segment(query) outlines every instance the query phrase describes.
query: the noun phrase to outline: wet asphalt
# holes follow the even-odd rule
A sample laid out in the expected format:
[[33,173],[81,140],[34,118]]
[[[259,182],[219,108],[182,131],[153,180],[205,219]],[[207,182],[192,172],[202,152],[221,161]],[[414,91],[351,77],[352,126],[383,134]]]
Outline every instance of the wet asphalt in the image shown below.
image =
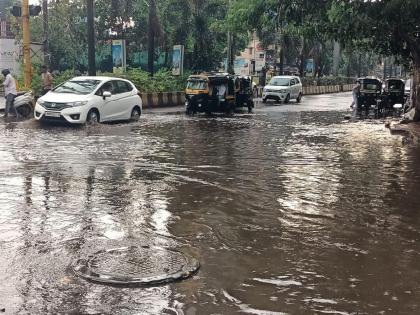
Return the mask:
[[[350,93],[304,97],[302,104],[258,104],[253,114],[243,112],[230,116],[221,115],[185,117],[182,107],[146,110],[138,123],[101,124],[93,127],[81,127],[41,125],[33,120],[0,122],[0,311],[6,314],[321,314],[420,314],[420,148],[402,135],[391,135],[381,121],[369,120],[345,121],[351,99]],[[142,287],[112,286],[90,282],[73,273],[74,263],[92,256],[97,258],[92,268],[120,275],[151,274],[168,271],[165,265],[175,263],[163,249],[175,250],[200,261],[201,269],[190,278],[173,283]],[[152,254],[120,253],[106,256],[103,251],[143,246]],[[153,254],[152,248],[158,248],[161,254]]]

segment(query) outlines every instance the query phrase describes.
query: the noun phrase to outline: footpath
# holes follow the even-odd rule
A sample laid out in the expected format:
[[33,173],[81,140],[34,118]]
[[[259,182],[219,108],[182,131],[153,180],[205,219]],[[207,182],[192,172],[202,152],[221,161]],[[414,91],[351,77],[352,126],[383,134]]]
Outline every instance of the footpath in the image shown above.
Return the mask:
[[409,136],[413,142],[415,142],[420,143],[420,123],[418,122],[409,122],[411,123],[404,124],[398,123],[390,126],[390,129],[391,133],[396,134],[405,134]]

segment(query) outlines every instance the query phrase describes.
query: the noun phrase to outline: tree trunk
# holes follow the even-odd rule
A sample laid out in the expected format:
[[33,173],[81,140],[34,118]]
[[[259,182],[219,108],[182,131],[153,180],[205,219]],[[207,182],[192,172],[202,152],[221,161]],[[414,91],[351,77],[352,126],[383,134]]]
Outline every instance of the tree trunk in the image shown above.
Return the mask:
[[155,36],[155,27],[156,5],[155,0],[149,0],[149,7],[148,28],[148,71],[150,76],[153,76],[154,72],[154,54],[155,48],[154,44]]
[[300,57],[300,64],[299,68],[300,76],[302,77],[304,76],[305,68],[305,59],[306,46],[306,42],[304,37],[302,37],[301,42],[302,40],[302,45]]
[[280,50],[280,62],[279,75],[283,75],[284,73],[284,51],[283,44]]
[[411,100],[413,105],[416,109],[416,113],[414,119],[416,122],[420,121],[420,56],[417,57],[419,58],[415,58],[413,66],[413,77],[411,93]]

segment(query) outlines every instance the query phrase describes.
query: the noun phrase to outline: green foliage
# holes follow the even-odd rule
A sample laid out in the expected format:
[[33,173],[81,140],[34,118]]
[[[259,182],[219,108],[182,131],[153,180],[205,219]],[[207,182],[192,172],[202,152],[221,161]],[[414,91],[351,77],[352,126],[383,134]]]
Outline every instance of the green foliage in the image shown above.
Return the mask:
[[[150,77],[149,73],[145,71],[137,69],[130,69],[125,73],[121,74],[107,73],[102,73],[99,75],[114,77],[124,78],[133,82],[139,91],[143,93],[166,92],[173,92],[185,90],[186,84],[190,73],[186,73],[181,76],[173,76],[171,72],[165,69],[160,70],[152,77]],[[73,70],[66,70],[57,75],[54,76],[54,86],[56,86],[76,76],[77,76]],[[35,71],[33,75],[32,83],[30,89],[38,96],[41,94],[42,86],[41,76],[39,71]],[[23,86],[23,77],[18,78],[19,86]]]
[[150,77],[149,73],[145,71],[137,69],[130,69],[125,73],[121,75],[109,74],[103,74],[105,75],[121,77],[129,80],[133,82],[136,86],[140,92],[145,93],[162,92],[166,92],[183,91],[185,88],[187,79],[189,74],[188,73],[178,77],[173,76],[171,72],[165,69],[160,70],[152,77]]
[[[228,0],[156,0],[158,18],[152,23],[156,33],[155,46],[155,61],[159,55],[165,55],[164,62],[168,69],[171,65],[171,55],[173,45],[181,44],[185,46],[185,60],[184,64],[187,69],[204,70],[215,70],[223,61],[226,55],[227,35],[228,28],[225,22],[228,10]],[[63,0],[49,2],[49,50],[51,54],[50,63],[53,70],[77,69],[82,71],[86,70],[87,54],[85,0]],[[97,40],[102,42],[111,39],[109,32],[117,33],[116,37],[126,39],[128,55],[147,50],[148,12],[147,0],[99,0],[95,1]],[[31,19],[32,41],[43,42],[42,15]],[[248,33],[239,33],[235,35],[234,48],[236,54],[246,46],[248,39]]]
[[313,78],[307,77],[301,78],[301,79],[303,86],[326,86],[337,85],[352,84],[355,82],[355,78],[341,77],[327,76],[323,76],[325,77],[317,78]]

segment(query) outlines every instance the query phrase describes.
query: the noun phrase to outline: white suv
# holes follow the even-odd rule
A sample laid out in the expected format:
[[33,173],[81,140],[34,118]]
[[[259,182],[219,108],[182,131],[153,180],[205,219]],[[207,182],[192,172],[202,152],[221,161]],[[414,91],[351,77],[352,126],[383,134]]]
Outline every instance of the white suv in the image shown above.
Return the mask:
[[270,81],[264,88],[262,98],[263,103],[266,103],[268,99],[271,99],[280,102],[288,103],[292,99],[296,99],[296,102],[299,103],[303,95],[303,91],[302,84],[299,77],[295,76],[274,76]]

